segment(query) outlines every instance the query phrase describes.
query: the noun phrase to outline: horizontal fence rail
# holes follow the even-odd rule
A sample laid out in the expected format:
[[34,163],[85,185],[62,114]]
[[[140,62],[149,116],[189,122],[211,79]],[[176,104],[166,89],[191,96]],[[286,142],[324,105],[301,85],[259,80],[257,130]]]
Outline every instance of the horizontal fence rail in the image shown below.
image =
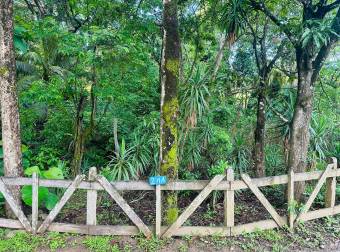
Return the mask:
[[[233,236],[248,232],[282,227],[286,225],[292,230],[299,221],[306,221],[333,215],[340,213],[340,205],[336,205],[336,178],[340,176],[340,169],[337,169],[337,160],[333,157],[333,163],[328,165],[324,171],[316,171],[300,173],[291,172],[287,175],[258,178],[251,178],[246,174],[242,174],[240,180],[234,180],[234,173],[232,169],[227,169],[225,175],[217,175],[211,180],[183,181],[171,181],[165,185],[150,186],[146,181],[125,181],[109,182],[103,176],[97,175],[96,168],[91,168],[86,182],[84,175],[80,175],[74,180],[53,180],[41,179],[35,174],[30,178],[16,178],[0,177],[0,190],[11,207],[18,220],[0,218],[0,227],[23,229],[33,233],[40,233],[46,231],[67,232],[94,235],[135,235],[142,233],[149,238],[154,233],[158,236],[166,237],[187,235],[200,236],[212,235]],[[224,191],[224,223],[219,226],[182,226],[185,222],[211,193],[213,191]],[[234,210],[235,206],[234,191],[243,189],[250,189],[255,196],[270,214],[271,219],[254,222],[235,226],[234,221],[235,215]],[[191,190],[200,192],[197,196],[172,225],[168,226],[161,226],[161,202],[162,192],[170,190],[179,191]],[[147,226],[129,205],[121,195],[119,191],[154,191],[156,196],[156,226]],[[135,226],[113,225],[97,225],[97,192],[105,190],[126,214]],[[59,212],[77,189],[83,189],[87,191],[86,225],[59,223],[53,222]],[[42,222],[38,222],[38,186],[67,189],[55,207]],[[287,184],[288,207],[287,216],[281,216],[260,191],[260,187]],[[32,219],[30,223],[19,206],[14,201],[7,186],[17,186],[32,185]],[[309,198],[300,212],[291,211],[294,200],[294,182],[318,180]],[[325,208],[311,211],[309,210],[324,183],[326,185]]]

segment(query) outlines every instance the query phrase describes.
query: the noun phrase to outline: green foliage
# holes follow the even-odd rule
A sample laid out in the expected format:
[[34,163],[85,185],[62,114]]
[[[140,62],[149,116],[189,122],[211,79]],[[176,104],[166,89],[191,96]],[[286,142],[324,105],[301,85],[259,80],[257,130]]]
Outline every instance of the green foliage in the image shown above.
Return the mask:
[[224,174],[226,169],[228,168],[228,163],[225,161],[221,160],[217,162],[217,164],[212,166],[208,168],[208,174],[210,178],[212,178],[217,175],[222,174]]
[[19,26],[15,26],[14,29],[14,36],[13,41],[14,39],[14,45],[15,47],[19,52],[23,54],[27,52],[28,48],[28,45],[25,40],[25,33],[26,31],[24,27]]
[[232,143],[229,135],[227,131],[224,129],[218,126],[213,126],[212,129],[212,134],[211,139],[208,145],[208,149],[210,150],[211,156],[210,155],[212,162],[216,162],[218,158],[225,157],[227,157],[228,153],[232,150]]
[[[52,210],[54,206],[55,206],[59,199],[57,195],[47,188],[46,187],[42,187],[40,186],[38,190],[38,196],[39,206],[47,208],[48,210]],[[32,176],[33,173],[37,173],[41,178],[48,179],[62,179],[64,178],[62,169],[57,167],[52,167],[46,171],[41,171],[38,166],[33,166],[26,169],[25,170],[25,175],[28,176]],[[22,199],[26,205],[31,206],[32,206],[32,186],[23,186],[21,190],[22,198]]]
[[273,176],[282,174],[286,174],[286,169],[282,145],[276,144],[268,144],[265,148],[265,162],[266,176]]
[[201,118],[208,108],[207,98],[210,94],[208,89],[207,82],[208,81],[206,76],[204,76],[205,72],[198,67],[197,68],[194,75],[188,80],[188,84],[182,87],[181,108],[183,108],[183,113],[186,120],[186,127],[192,127],[196,126],[197,122]]
[[103,251],[108,252],[118,252],[120,251],[117,245],[112,243],[114,241],[113,237],[105,236],[106,237],[95,236],[91,237],[90,235],[83,240],[83,243],[87,249],[88,248],[91,251],[95,252],[99,252]]
[[9,239],[4,239],[0,237],[0,251],[3,252],[12,251],[25,252],[29,252],[33,251],[37,249],[43,244],[44,238],[39,236],[34,236],[30,234],[25,232],[20,231],[15,233],[13,237]]
[[224,4],[222,11],[222,24],[223,28],[227,31],[229,38],[229,40],[233,42],[238,34],[239,34],[244,27],[245,25],[243,14],[245,13],[246,1],[240,0],[231,0],[228,4]]
[[304,26],[304,32],[303,32],[301,37],[302,47],[305,47],[311,44],[312,44],[318,48],[329,43],[330,39],[330,36],[333,35],[338,36],[338,35],[331,27],[332,22],[328,19],[324,19],[326,20],[307,20],[307,21]]
[[165,245],[165,241],[163,240],[158,239],[158,238],[153,236],[151,239],[147,239],[141,235],[137,237],[138,247],[144,251],[150,252],[154,252],[158,251]]
[[132,152],[133,152],[132,148],[126,149],[125,142],[125,140],[123,139],[120,146],[120,152],[115,154],[105,170],[103,170],[103,175],[109,179],[110,180],[129,180],[137,177],[138,172],[138,168],[134,166],[133,157]]
[[52,251],[56,251],[58,249],[62,249],[66,247],[66,239],[67,239],[69,235],[68,234],[64,234],[55,232],[52,232],[48,234],[49,246],[49,247]]

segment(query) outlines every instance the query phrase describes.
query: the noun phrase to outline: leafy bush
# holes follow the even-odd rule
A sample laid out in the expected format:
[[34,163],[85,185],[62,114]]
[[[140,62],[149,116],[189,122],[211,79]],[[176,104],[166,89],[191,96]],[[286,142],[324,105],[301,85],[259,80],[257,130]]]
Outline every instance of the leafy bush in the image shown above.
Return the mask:
[[[49,169],[45,171],[41,171],[38,166],[28,167],[24,172],[26,176],[32,176],[33,173],[37,173],[41,178],[50,179],[64,179],[63,172],[61,168],[57,167],[52,167]],[[39,205],[40,207],[44,207],[51,211],[58,201],[58,196],[49,189],[45,187],[39,187],[38,192],[38,197]],[[32,186],[28,185],[27,186],[23,186],[21,190],[22,198],[22,199],[26,205],[31,206],[32,206]]]
[[102,174],[111,181],[114,180],[128,180],[137,178],[140,171],[142,171],[143,165],[138,165],[139,161],[135,159],[135,155],[134,148],[126,148],[125,141],[123,138],[120,148],[119,153],[115,154],[112,158],[107,167],[102,170]]
[[208,174],[210,178],[212,178],[217,175],[220,174],[224,174],[226,169],[228,168],[228,163],[225,161],[221,160],[217,162],[217,164],[212,166],[208,168]]
[[286,169],[285,165],[283,149],[281,145],[277,144],[267,144],[265,148],[265,168],[266,176],[273,176],[282,174],[286,174]]
[[232,145],[230,137],[227,131],[227,130],[217,126],[213,126],[212,129],[212,134],[211,139],[208,145],[208,147],[210,158],[212,162],[213,163],[217,162],[221,157],[227,157],[230,152],[232,149]]

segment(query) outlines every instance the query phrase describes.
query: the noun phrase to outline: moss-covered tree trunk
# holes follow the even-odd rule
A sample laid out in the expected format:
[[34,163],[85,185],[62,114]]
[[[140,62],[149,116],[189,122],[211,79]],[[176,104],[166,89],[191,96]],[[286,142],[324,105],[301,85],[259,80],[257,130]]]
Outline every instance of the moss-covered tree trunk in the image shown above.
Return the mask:
[[[90,98],[91,110],[89,126],[85,127],[84,122],[84,115],[88,97],[85,93],[81,95],[77,106],[77,111],[74,124],[73,154],[71,165],[71,175],[74,177],[81,173],[81,169],[84,153],[85,155],[85,145],[91,138],[96,125],[97,98],[95,93],[95,89],[97,84],[97,77],[95,64],[93,61],[92,70],[92,83],[90,93]],[[96,56],[96,45],[93,51]]]
[[[170,181],[178,178],[178,168],[179,166],[177,153],[178,151],[178,133],[177,122],[179,110],[179,106],[177,92],[180,74],[180,55],[181,48],[178,28],[177,7],[177,0],[163,0],[163,47],[161,71],[161,84],[162,88],[161,95],[161,120],[160,163],[160,171],[161,175],[166,175]],[[165,196],[165,202],[164,206],[165,212],[165,219],[168,224],[173,223],[177,218],[178,214],[177,199],[177,195],[175,191],[168,191]]]
[[264,158],[265,154],[264,152],[265,146],[265,133],[266,117],[265,113],[266,103],[265,91],[266,85],[264,80],[261,80],[260,82],[258,94],[257,117],[256,128],[254,133],[255,139],[254,153],[255,169],[255,175],[258,177],[264,177],[265,175],[265,162]]
[[81,166],[84,153],[85,136],[84,129],[84,124],[83,119],[84,115],[84,111],[86,104],[86,96],[82,95],[80,98],[77,109],[77,111],[75,119],[74,129],[73,150],[73,156],[71,164],[71,175],[74,177],[80,174]]
[[[1,109],[2,137],[4,157],[4,176],[13,177],[21,176],[23,174],[22,163],[20,127],[19,119],[18,102],[16,91],[15,74],[16,76],[15,67],[15,57],[13,41],[13,0],[1,0],[0,3],[0,91]],[[21,206],[20,187],[18,186],[9,187],[16,202]],[[6,212],[9,217],[13,217],[10,207],[6,205]]]

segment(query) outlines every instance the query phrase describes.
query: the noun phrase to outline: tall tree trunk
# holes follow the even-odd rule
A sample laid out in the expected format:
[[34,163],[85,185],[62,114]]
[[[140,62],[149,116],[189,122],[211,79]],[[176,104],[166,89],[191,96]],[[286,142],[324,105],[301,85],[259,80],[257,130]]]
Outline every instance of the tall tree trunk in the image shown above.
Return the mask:
[[212,71],[211,81],[213,82],[215,81],[219,70],[222,62],[224,51],[225,48],[227,44],[228,40],[228,36],[223,34],[220,40],[219,49],[214,62],[213,73]]
[[80,174],[82,161],[84,153],[85,135],[84,130],[83,115],[86,104],[86,96],[82,95],[80,98],[77,109],[77,113],[76,115],[74,129],[73,150],[73,158],[71,164],[71,175],[74,177]]
[[[310,137],[309,128],[312,112],[313,93],[312,78],[313,73],[312,60],[304,49],[298,48],[296,51],[296,55],[298,75],[298,89],[291,129],[290,140],[290,145],[288,163],[288,168],[293,170],[295,172],[304,172],[306,168],[307,155]],[[304,190],[304,182],[298,182],[295,187],[295,198],[297,201],[301,201]]]
[[[18,105],[18,101],[16,91],[15,74],[15,57],[13,41],[13,0],[1,0],[0,3],[0,92],[1,108],[2,130],[2,135],[4,158],[4,175],[10,177],[17,177],[23,175],[22,161],[21,146],[20,127]],[[13,186],[9,188],[16,202],[21,206],[20,191],[20,186]],[[6,206],[6,212],[9,217],[13,217],[13,214],[7,204]]]
[[[87,96],[84,94],[81,95],[78,103],[77,112],[75,120],[74,131],[74,138],[73,143],[74,147],[73,152],[73,157],[71,167],[72,177],[78,175],[81,171],[81,167],[85,150],[85,144],[89,139],[91,137],[96,126],[96,118],[97,102],[97,98],[95,93],[95,89],[97,85],[97,77],[95,64],[93,61],[92,70],[92,83],[90,93],[90,98],[91,110],[89,126],[84,128],[84,113],[86,105],[87,100]],[[97,47],[95,46],[93,51],[95,56]]]
[[255,172],[257,177],[261,177],[265,176],[264,150],[265,144],[265,122],[266,124],[265,111],[266,102],[265,95],[265,81],[261,79],[260,83],[258,97],[257,115],[257,119],[255,133],[255,143],[254,154],[255,168]]
[[[179,104],[177,94],[177,90],[180,74],[180,50],[181,52],[180,40],[178,28],[177,7],[177,0],[163,0],[163,25],[164,29],[163,40],[163,47],[161,71],[162,75],[161,84],[161,128],[160,151],[160,174],[167,176],[170,181],[178,178],[178,169],[179,165],[178,158],[178,129],[177,122],[179,110]],[[175,191],[168,191],[165,196],[165,218],[168,225],[172,223],[178,218],[177,195]]]

